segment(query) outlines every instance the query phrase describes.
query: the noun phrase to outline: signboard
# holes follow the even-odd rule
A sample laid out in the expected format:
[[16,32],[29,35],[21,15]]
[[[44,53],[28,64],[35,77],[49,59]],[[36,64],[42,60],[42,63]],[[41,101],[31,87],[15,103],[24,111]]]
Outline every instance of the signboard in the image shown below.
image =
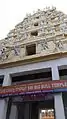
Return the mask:
[[20,95],[28,95],[32,94],[45,93],[47,92],[52,93],[59,92],[63,92],[67,91],[67,80],[58,80],[54,81],[49,81],[45,82],[45,81],[33,83],[26,83],[18,85],[7,86],[1,87],[0,88],[0,97],[6,97]]

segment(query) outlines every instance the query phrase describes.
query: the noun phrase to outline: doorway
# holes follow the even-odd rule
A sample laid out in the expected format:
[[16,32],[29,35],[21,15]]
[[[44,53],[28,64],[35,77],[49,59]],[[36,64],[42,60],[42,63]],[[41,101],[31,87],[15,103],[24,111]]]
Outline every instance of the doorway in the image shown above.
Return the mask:
[[17,110],[18,108],[17,112],[18,116],[17,119],[55,119],[54,105],[54,101],[52,100],[47,100],[43,101],[34,101],[21,103],[19,104],[18,102],[17,108],[18,106]]
[[46,100],[48,101],[44,101],[41,105],[39,112],[39,119],[55,119],[54,104],[54,101],[52,100]]

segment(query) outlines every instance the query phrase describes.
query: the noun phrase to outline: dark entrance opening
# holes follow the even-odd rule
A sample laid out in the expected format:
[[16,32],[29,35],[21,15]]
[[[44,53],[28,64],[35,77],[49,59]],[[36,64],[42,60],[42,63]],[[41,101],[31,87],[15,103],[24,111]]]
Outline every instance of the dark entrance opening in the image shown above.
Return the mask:
[[38,36],[38,31],[32,31],[31,34],[31,36]]
[[15,103],[15,104],[17,108],[17,115],[16,119],[55,119],[54,112],[54,102],[52,98],[51,100],[37,101],[23,102],[19,103],[21,102]]
[[36,54],[36,44],[30,44],[32,45],[27,45],[26,48],[26,55],[32,55]]
[[[43,119],[45,118],[41,118],[40,115],[42,115],[42,110],[45,110],[46,112],[51,111],[53,111],[54,114],[54,100],[52,95],[50,94],[45,94],[44,93],[43,98],[38,97],[39,95],[36,96],[36,98],[35,98],[35,94],[31,94],[29,97],[29,98],[26,96],[21,96],[23,95],[19,96],[15,96],[9,99],[8,107],[7,111],[7,115],[6,119]],[[26,83],[30,82],[28,83],[40,82],[46,80],[44,81],[48,81],[52,80],[51,71],[51,69],[46,69],[46,72],[43,68],[43,70],[36,71],[38,70],[31,72],[29,72],[25,74],[20,73],[20,75],[15,76],[17,75],[12,76],[12,85],[17,85],[22,83]],[[16,109],[16,117],[13,115],[15,115],[14,111],[12,115],[12,113],[13,109],[15,112]],[[15,110],[13,108],[11,107],[15,107]],[[32,97],[33,95],[33,99]],[[49,119],[51,119],[50,117]],[[53,117],[52,119],[54,119]]]

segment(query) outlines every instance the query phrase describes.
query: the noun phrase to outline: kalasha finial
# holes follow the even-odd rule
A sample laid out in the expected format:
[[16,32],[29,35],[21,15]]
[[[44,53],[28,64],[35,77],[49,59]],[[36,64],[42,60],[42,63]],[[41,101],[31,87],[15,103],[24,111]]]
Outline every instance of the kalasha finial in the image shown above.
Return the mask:
[[35,12],[37,11],[33,11],[33,14],[37,13]]
[[30,14],[26,13],[26,17],[30,16],[28,15]]
[[56,10],[56,7],[52,6],[52,10]]
[[50,10],[50,5],[48,8],[46,5],[46,10]]
[[39,12],[42,10],[38,9],[36,10]]

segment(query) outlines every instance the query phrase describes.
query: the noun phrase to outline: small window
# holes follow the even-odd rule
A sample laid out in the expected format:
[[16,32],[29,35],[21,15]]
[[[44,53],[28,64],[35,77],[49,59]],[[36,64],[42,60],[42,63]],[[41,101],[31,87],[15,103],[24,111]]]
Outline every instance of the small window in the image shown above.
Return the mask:
[[37,45],[34,44],[26,46],[26,55],[32,55],[36,54],[36,46]]
[[15,38],[18,36],[16,35],[12,36]]
[[4,76],[2,76],[4,75],[0,76],[0,86],[4,85],[3,84]]
[[48,25],[48,20],[47,23]]
[[37,36],[38,35],[38,31],[33,31],[32,33],[31,31],[31,36]]
[[39,16],[37,16],[36,19],[39,19]]
[[64,34],[64,37],[67,38],[67,34]]
[[54,27],[59,27],[60,25],[61,24],[58,24],[54,25]]
[[41,22],[44,23],[44,20]]
[[34,23],[34,26],[38,26],[38,23]]
[[51,20],[54,20],[55,18],[56,17],[52,17]]

